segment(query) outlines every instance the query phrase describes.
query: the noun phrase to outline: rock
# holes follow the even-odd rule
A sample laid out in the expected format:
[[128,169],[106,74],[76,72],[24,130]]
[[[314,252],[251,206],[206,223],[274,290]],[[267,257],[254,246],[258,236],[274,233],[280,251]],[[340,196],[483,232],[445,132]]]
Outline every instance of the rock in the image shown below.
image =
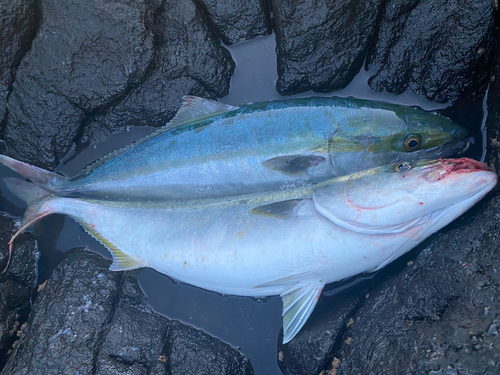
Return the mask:
[[77,373],[84,374],[93,373],[96,355],[101,347],[104,327],[111,321],[119,290],[122,273],[108,271],[109,261],[96,254],[80,249],[76,249],[68,254],[62,263],[54,271],[43,290],[39,294],[35,302],[26,328],[15,351],[8,361],[4,371],[9,374],[73,374]]
[[0,121],[4,120],[6,113],[7,97],[14,79],[15,72],[19,63],[31,46],[31,42],[36,33],[39,16],[34,0],[24,1],[18,0],[0,2],[0,34],[2,37],[0,39]]
[[369,59],[369,66],[374,72],[369,81],[369,86],[378,91],[385,90],[392,93],[399,94],[407,90],[421,95],[436,102],[454,102],[461,99],[471,102],[484,96],[494,55],[494,3],[490,0],[482,0],[464,3],[452,2],[444,0],[390,0],[385,5],[382,13],[376,45]]
[[231,45],[243,41],[248,40],[256,36],[271,34],[271,21],[269,11],[269,5],[267,1],[259,0],[232,0],[228,1],[214,0],[194,0],[197,5],[202,9],[211,26],[226,45]]
[[271,0],[274,17],[274,25],[276,34],[278,75],[277,89],[280,94],[293,94],[310,90],[324,92],[344,88],[358,72],[362,66],[374,31],[381,0],[358,1],[348,0],[337,1],[325,0],[315,1],[309,0],[293,1]]
[[97,357],[96,374],[104,375],[109,374],[134,374],[141,375],[147,373],[156,374],[167,373],[164,345],[164,340],[170,320],[152,312],[150,307],[146,305],[146,299],[134,277],[125,277],[122,284],[118,303],[112,319],[107,327],[102,346]]
[[[299,333],[288,344],[282,345],[282,329],[278,343],[278,364],[284,375],[318,374],[323,370],[329,367],[333,360],[333,352],[338,343],[342,338],[351,314],[356,310],[360,300],[357,293],[350,289],[349,292],[335,295],[327,298],[323,296],[319,301],[313,313]],[[330,302],[331,299],[335,299],[333,310]]]
[[496,64],[492,72],[492,75],[490,79],[490,88],[488,92],[487,105],[488,115],[486,123],[486,128],[488,132],[488,138],[485,146],[487,150],[487,156],[486,161],[489,167],[499,173],[500,169],[500,30],[497,30],[496,37]]
[[29,53],[24,57],[17,72],[12,94],[8,104],[9,116],[5,132],[6,150],[13,157],[44,167],[54,167],[72,146],[84,115],[110,104],[141,80],[153,57],[153,35],[146,26],[150,12],[145,0],[135,1],[128,0],[75,2],[71,0],[47,0],[42,3],[42,21]]
[[5,153],[17,159],[48,169],[53,169],[58,163],[61,158],[65,156],[70,149],[76,136],[79,125],[83,118],[83,112],[71,104],[65,97],[51,93],[47,93],[44,87],[23,74],[19,74],[21,67],[18,71],[17,79],[14,83],[14,89],[9,98],[8,107],[9,113],[7,126],[5,130]]
[[167,349],[169,353],[169,357],[168,361],[172,375],[190,374],[194,375],[211,374],[240,375],[246,375],[253,374],[253,370],[251,364],[240,353],[230,346],[214,338],[203,332],[178,322],[173,321],[170,325],[167,340]]
[[153,312],[147,304],[146,299],[135,278],[107,270],[111,262],[85,249],[73,249],[67,253],[61,264],[56,268],[35,301],[28,323],[13,354],[9,359],[4,371],[9,374],[98,374],[115,375],[124,373],[141,375],[146,373],[157,374],[254,374],[251,365],[236,349],[198,330],[178,322],[171,321]]
[[[6,273],[0,276],[0,372],[4,365],[13,345],[18,339],[18,332],[21,332],[28,317],[31,307],[31,301],[32,291],[35,286],[36,277],[35,266],[38,254],[36,243],[30,234],[23,234],[16,240],[13,252],[13,258],[10,266]],[[3,271],[8,255],[8,243],[11,237],[19,227],[19,223],[13,219],[2,213],[0,217],[0,266]]]
[[226,49],[222,47],[218,38],[209,28],[195,5],[189,1],[176,0],[167,2],[157,15],[156,22],[157,43],[153,62],[144,81],[125,98],[102,115],[98,116],[85,127],[81,141],[86,142],[103,140],[112,132],[122,129],[129,125],[159,127],[165,125],[177,112],[183,95],[193,95],[212,98],[228,95],[230,79],[235,66],[230,54]]

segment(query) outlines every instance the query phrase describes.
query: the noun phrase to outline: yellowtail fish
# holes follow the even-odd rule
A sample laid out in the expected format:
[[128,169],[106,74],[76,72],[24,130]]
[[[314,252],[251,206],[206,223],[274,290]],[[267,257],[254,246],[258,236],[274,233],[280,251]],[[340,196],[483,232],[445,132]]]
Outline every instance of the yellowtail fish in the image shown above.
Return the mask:
[[85,230],[107,247],[113,255],[112,271],[150,267],[177,280],[219,293],[254,297],[280,295],[283,300],[284,343],[290,341],[302,327],[312,312],[325,284],[364,272],[377,270],[413,248],[427,237],[452,221],[485,196],[497,184],[497,174],[487,171],[485,164],[463,158],[432,161],[404,162],[363,171],[293,190],[264,192],[245,195],[208,199],[169,201],[108,201],[58,196],[31,183],[15,178],[4,179],[10,190],[29,203],[22,226],[9,242],[11,246],[17,235],[41,218],[54,213],[69,215],[79,222]]
[[453,155],[468,145],[467,141],[461,141],[467,133],[465,129],[446,118],[419,110],[387,103],[345,98],[314,98],[264,102],[235,107],[196,97],[186,97],[176,116],[167,126],[133,145],[109,155],[89,166],[70,179],[0,155],[0,162],[44,188],[60,195],[83,196],[112,200],[125,199],[141,200],[164,199],[192,199],[231,196],[261,191],[293,189],[357,171],[404,160],[434,159]]

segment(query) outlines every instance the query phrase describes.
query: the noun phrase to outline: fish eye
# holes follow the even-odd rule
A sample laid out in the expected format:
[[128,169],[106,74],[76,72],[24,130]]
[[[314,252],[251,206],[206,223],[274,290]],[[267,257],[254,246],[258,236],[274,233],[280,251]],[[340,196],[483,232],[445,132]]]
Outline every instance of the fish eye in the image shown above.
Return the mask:
[[413,165],[409,163],[403,162],[401,163],[397,163],[399,164],[394,165],[393,170],[397,172],[404,172],[408,171],[413,168]]
[[421,136],[417,134],[410,134],[405,140],[403,145],[405,150],[408,151],[413,151],[419,148],[421,144]]

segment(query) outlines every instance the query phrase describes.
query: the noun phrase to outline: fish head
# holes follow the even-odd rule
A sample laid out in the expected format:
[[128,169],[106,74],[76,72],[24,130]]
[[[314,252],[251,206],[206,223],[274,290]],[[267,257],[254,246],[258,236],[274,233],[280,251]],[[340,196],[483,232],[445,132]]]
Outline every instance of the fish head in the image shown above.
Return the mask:
[[465,139],[467,130],[446,117],[416,109],[386,104],[383,112],[377,112],[373,109],[367,109],[364,117],[346,127],[332,138],[329,145],[329,152],[334,172],[339,176],[356,171],[365,170],[376,166],[402,162],[453,156],[466,150],[474,142],[472,138]]
[[485,164],[466,158],[457,159],[441,159],[430,161],[402,162],[391,165],[379,167],[330,180],[319,186],[313,195],[315,207],[321,214],[339,226],[361,233],[377,234],[399,233],[419,225],[432,226],[435,231],[446,225],[464,212],[481,199],[496,185],[498,178],[496,173],[488,171]]

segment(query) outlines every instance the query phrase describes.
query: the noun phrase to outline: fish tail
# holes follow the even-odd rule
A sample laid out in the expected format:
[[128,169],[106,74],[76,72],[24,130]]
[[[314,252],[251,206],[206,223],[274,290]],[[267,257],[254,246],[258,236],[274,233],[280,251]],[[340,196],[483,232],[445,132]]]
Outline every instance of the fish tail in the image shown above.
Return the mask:
[[9,252],[7,264],[1,274],[4,274],[7,270],[11,262],[14,240],[28,227],[40,219],[54,212],[53,208],[49,205],[47,203],[53,196],[51,192],[33,183],[15,178],[5,178],[4,181],[7,187],[10,191],[28,204],[21,226],[13,236],[9,242]]
[[57,186],[66,181],[68,181],[66,177],[23,162],[17,160],[4,155],[0,155],[0,163],[4,165],[14,171],[18,173],[32,182],[46,189],[51,190],[51,186]]

